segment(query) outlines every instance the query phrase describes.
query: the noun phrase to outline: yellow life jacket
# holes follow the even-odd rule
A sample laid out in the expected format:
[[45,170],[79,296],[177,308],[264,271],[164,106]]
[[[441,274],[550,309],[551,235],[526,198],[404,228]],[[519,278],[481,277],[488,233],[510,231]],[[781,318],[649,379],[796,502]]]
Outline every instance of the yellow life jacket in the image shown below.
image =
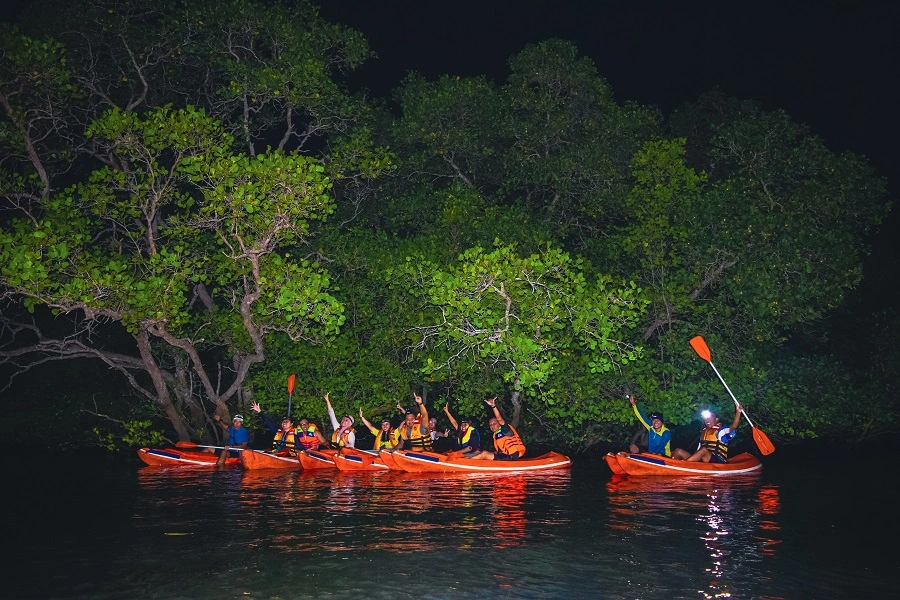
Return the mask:
[[713,428],[705,428],[701,434],[700,447],[707,448],[713,456],[721,458],[723,460],[727,460],[728,456],[728,447],[719,440],[718,436],[718,432],[721,426]]
[[348,441],[349,433],[356,431],[352,427],[342,432],[341,434],[341,430],[335,430],[332,435],[331,442],[337,445],[342,448],[348,445]]

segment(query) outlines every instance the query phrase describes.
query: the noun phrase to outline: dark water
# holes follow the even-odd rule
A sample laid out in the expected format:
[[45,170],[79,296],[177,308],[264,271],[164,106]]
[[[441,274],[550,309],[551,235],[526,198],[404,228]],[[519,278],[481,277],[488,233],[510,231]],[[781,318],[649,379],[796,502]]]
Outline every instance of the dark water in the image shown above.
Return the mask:
[[4,598],[115,599],[256,599],[357,598],[361,599],[542,598],[670,599],[677,598],[893,598],[900,568],[894,507],[897,489],[895,476],[881,474],[871,461],[779,457],[776,452],[759,475],[737,479],[615,479],[600,460],[578,460],[571,471],[522,475],[419,475],[399,473],[255,472],[149,468],[138,462],[78,457],[18,461],[7,473],[4,515],[7,545]]

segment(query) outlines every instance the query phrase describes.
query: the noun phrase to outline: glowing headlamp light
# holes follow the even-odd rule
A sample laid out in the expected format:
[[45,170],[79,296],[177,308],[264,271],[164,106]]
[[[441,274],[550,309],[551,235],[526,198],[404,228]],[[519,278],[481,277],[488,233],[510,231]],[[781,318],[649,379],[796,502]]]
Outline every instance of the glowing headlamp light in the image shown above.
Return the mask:
[[709,410],[704,410],[701,412],[701,416],[705,419],[707,419],[711,417],[711,414]]

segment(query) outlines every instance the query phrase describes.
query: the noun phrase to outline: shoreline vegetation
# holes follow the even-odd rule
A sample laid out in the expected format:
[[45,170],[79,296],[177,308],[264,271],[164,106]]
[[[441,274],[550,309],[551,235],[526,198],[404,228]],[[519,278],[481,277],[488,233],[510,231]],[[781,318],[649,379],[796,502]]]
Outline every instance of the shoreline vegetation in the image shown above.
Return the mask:
[[[323,419],[321,397],[330,394],[337,412],[381,418],[421,394],[435,415],[446,405],[487,432],[483,398],[493,397],[526,443],[578,455],[589,449],[612,449],[637,428],[626,395],[663,414],[682,446],[690,443],[700,409],[733,416],[733,402],[688,342],[703,335],[734,394],[778,448],[815,439],[873,441],[892,432],[900,411],[900,313],[859,311],[856,297],[872,242],[892,207],[887,181],[864,155],[838,148],[790,114],[712,89],[670,111],[619,99],[595,61],[570,41],[553,37],[510,50],[504,77],[407,74],[386,97],[375,98],[350,83],[350,73],[363,77],[378,52],[360,31],[323,19],[313,2],[134,0],[120,4],[93,0],[35,0],[0,27],[0,297],[0,392],[14,404],[8,412],[11,443],[69,449],[97,445],[111,451],[188,441],[221,446],[223,432],[214,425],[258,402],[268,414]],[[750,428],[743,424],[738,444],[751,446]]]

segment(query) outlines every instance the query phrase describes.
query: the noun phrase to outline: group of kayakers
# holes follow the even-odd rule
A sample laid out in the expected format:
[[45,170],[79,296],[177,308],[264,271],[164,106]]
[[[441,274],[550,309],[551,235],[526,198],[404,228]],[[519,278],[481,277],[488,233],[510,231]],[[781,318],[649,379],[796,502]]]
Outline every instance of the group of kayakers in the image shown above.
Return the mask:
[[[634,442],[629,448],[632,453],[647,452],[680,460],[719,463],[727,463],[729,443],[734,439],[740,422],[742,407],[737,403],[733,422],[727,427],[723,426],[716,412],[711,410],[703,411],[704,426],[696,449],[692,452],[679,448],[671,449],[672,433],[664,424],[662,412],[652,412],[648,415],[642,411],[633,395],[629,395],[628,399],[637,418],[647,433],[647,448],[638,447]],[[285,452],[293,456],[302,451],[323,448],[354,448],[356,444],[355,419],[349,413],[337,418],[328,393],[324,397],[333,432],[328,440],[317,426],[306,418],[301,418],[296,426],[290,416],[283,417],[280,427],[263,412],[258,402],[251,403],[251,409],[258,414],[269,431],[273,433],[272,452],[278,453]],[[526,447],[517,431],[506,422],[496,404],[496,396],[483,400],[493,413],[487,424],[492,436],[494,450],[490,451],[481,448],[480,434],[468,418],[455,419],[446,403],[443,409],[456,434],[452,452],[461,457],[477,460],[516,460],[524,456]],[[373,450],[386,450],[434,451],[437,437],[449,437],[449,429],[442,432],[437,429],[437,419],[430,416],[421,395],[414,394],[416,409],[406,409],[398,403],[398,407],[404,414],[404,420],[395,427],[389,417],[382,418],[377,428],[366,419],[360,407],[359,418],[374,437]],[[235,415],[230,427],[215,416],[216,421],[229,433],[219,460],[223,464],[231,449],[245,449],[249,444],[249,433],[243,425],[243,415]]]
[[[338,420],[328,394],[324,397],[333,432],[328,440],[317,426],[306,418],[301,418],[296,426],[290,416],[284,416],[279,427],[261,408],[259,403],[251,403],[251,409],[259,414],[266,427],[273,435],[271,452],[295,455],[302,451],[329,448],[356,448],[355,418],[346,413]],[[363,410],[359,409],[359,418],[374,438],[373,450],[397,450],[434,451],[437,438],[450,436],[449,429],[441,431],[437,428],[437,419],[429,416],[428,410],[421,396],[414,393],[415,409],[405,408],[398,403],[398,408],[404,413],[403,421],[395,427],[389,417],[382,418],[378,428],[365,418]],[[516,460],[523,457],[526,447],[516,430],[506,422],[497,406],[496,396],[483,400],[493,413],[488,422],[494,445],[493,451],[481,449],[481,435],[468,418],[455,419],[446,403],[443,410],[456,433],[451,452],[462,457],[475,460]],[[249,433],[243,426],[243,416],[235,415],[231,428],[216,419],[230,433],[221,456],[226,457],[230,448],[246,448],[249,442]]]
[[724,428],[715,411],[709,410],[703,411],[704,427],[700,434],[697,449],[692,452],[679,448],[671,449],[671,431],[663,424],[663,414],[655,411],[646,416],[639,406],[634,396],[629,394],[628,399],[638,420],[648,433],[646,450],[637,446],[633,439],[630,449],[631,453],[636,454],[644,451],[680,460],[719,463],[728,462],[728,445],[735,437],[743,408],[737,403],[734,419],[730,426]]

